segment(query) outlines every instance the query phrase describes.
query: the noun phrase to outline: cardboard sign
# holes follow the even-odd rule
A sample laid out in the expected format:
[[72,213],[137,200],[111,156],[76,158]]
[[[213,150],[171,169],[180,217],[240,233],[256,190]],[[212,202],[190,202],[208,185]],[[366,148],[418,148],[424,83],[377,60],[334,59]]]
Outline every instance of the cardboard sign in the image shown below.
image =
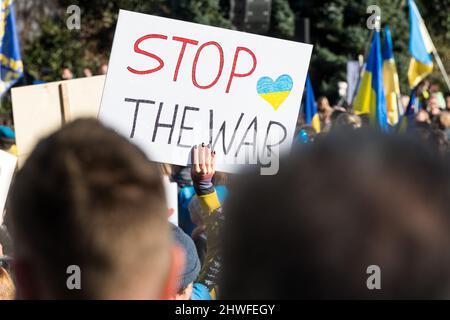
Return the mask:
[[0,226],[3,222],[4,209],[12,178],[16,167],[17,159],[14,155],[12,155],[7,152],[0,150],[0,211]]
[[54,131],[60,128],[62,124],[66,123],[80,117],[97,117],[101,99],[105,76],[96,76],[94,77],[77,79],[73,80],[53,82],[39,85],[34,85],[15,88],[12,89],[12,100],[13,110],[19,166],[23,164],[26,158],[31,152],[38,141]]
[[242,164],[260,164],[262,156],[289,149],[292,142],[312,50],[310,45],[201,25],[120,10],[99,116],[100,121],[124,135],[143,149],[153,161],[186,166],[190,160],[190,151],[192,146],[203,142],[212,145],[217,154],[218,169],[224,171],[235,171]]
[[350,106],[352,104],[354,96],[355,96],[355,91],[357,90],[358,82],[360,75],[360,66],[358,61],[348,61],[347,64],[347,85],[348,83],[347,92],[347,102]]

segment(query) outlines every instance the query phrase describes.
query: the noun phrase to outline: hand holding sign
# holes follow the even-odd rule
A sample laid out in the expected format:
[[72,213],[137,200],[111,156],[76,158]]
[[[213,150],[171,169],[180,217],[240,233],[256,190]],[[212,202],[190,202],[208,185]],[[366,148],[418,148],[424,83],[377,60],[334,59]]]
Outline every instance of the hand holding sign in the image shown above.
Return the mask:
[[216,156],[215,151],[211,150],[210,145],[205,146],[204,142],[203,144],[194,146],[192,150],[192,161],[191,176],[194,183],[194,187],[197,192],[207,190],[213,187],[212,180],[215,173],[215,162]]

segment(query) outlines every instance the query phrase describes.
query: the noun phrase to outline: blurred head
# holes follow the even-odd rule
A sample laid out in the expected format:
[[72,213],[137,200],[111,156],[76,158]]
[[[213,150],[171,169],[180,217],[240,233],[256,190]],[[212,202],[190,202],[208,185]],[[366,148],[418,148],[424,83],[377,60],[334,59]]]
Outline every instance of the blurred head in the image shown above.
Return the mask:
[[180,228],[172,224],[171,228],[174,241],[183,249],[185,256],[185,262],[184,269],[180,273],[178,277],[178,289],[177,293],[174,298],[177,300],[190,300],[192,295],[193,286],[194,282],[197,278],[200,272],[200,262],[195,245],[192,239]]
[[450,149],[449,142],[446,135],[443,131],[434,128],[429,125],[419,126],[415,129],[416,137],[422,141],[422,143],[426,145],[438,154],[444,155],[448,153]]
[[450,111],[450,95],[446,97],[446,108],[449,112]]
[[14,284],[10,276],[6,270],[4,268],[0,267],[0,300],[14,300],[15,296],[15,289]]
[[438,98],[434,95],[432,95],[428,101],[428,103],[429,111],[430,111],[432,115],[436,115],[440,113],[439,103],[438,102]]
[[361,128],[362,124],[361,118],[358,116],[347,112],[343,112],[336,117],[332,124],[332,130],[340,129],[356,129]]
[[428,123],[430,122],[430,118],[429,114],[426,110],[422,109],[420,109],[417,113],[415,117],[415,121],[419,123]]
[[73,75],[72,71],[68,68],[66,67],[67,68],[63,68],[61,75],[62,80],[69,80],[73,79]]
[[99,70],[100,75],[106,75],[108,70],[108,64],[104,63],[100,65]]
[[[221,285],[222,299],[372,298],[448,298],[450,294],[450,211],[449,202],[450,192],[448,163],[419,143],[402,137],[379,136],[358,131],[326,135],[281,164],[280,172],[275,176],[256,176],[241,178],[239,187],[231,188],[224,237],[223,275]],[[381,269],[381,290],[368,290],[367,283],[369,279],[368,268],[375,265]]]
[[[11,190],[8,216],[9,226],[15,247],[14,266],[20,298],[57,299],[73,298],[94,299],[157,299],[171,297],[176,289],[176,279],[183,260],[181,249],[172,245],[162,180],[156,165],[152,164],[138,148],[111,130],[107,129],[94,120],[78,120],[69,124],[40,142],[17,174]],[[81,271],[81,290],[69,290],[66,283],[69,277],[68,266],[78,266]]]
[[83,71],[84,76],[87,77],[92,77],[93,75],[93,74],[90,68],[85,68]]
[[319,112],[331,111],[331,107],[327,98],[328,97],[323,96],[321,98],[320,96],[318,100],[317,101],[317,107]]
[[440,91],[439,85],[435,83],[431,84],[429,88],[431,88],[428,90],[432,93],[435,93]]
[[445,111],[441,113],[439,119],[440,128],[443,130],[446,130],[450,128],[450,111]]

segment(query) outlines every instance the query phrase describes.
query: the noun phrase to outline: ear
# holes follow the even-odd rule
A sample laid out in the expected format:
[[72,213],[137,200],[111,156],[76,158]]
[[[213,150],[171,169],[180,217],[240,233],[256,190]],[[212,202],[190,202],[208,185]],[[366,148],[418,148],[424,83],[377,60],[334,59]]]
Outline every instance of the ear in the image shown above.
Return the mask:
[[12,261],[12,270],[14,275],[16,290],[16,299],[27,299],[34,299],[33,300],[42,298],[40,296],[37,284],[33,274],[32,269],[27,261],[19,258],[14,258]]
[[174,300],[177,292],[177,281],[179,276],[182,272],[185,264],[185,255],[184,251],[181,247],[177,245],[173,245],[171,249],[171,260],[167,277],[167,279],[164,290],[163,290],[161,299],[166,300]]

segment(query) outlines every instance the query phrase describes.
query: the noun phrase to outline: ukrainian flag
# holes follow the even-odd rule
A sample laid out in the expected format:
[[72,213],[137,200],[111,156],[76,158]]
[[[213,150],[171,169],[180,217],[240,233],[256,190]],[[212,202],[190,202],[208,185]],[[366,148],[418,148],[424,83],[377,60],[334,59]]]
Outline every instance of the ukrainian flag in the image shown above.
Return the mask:
[[386,100],[387,111],[388,121],[389,125],[394,126],[398,123],[399,117],[399,107],[398,102],[400,95],[399,79],[393,54],[393,48],[391,35],[390,31],[389,26],[385,26],[385,35],[383,47],[382,52],[383,64],[382,68],[383,72],[384,88]]
[[399,121],[398,131],[401,133],[405,133],[410,131],[415,128],[415,113],[414,106],[416,99],[417,92],[417,88],[414,88],[411,92],[409,102],[405,112],[401,118],[400,123]]
[[380,35],[379,31],[375,31],[373,35],[368,59],[366,63],[366,67],[354,103],[354,110],[357,115],[366,114],[368,115],[373,126],[377,127],[386,132],[389,130],[387,119],[386,102],[384,93],[382,67],[381,49],[380,40]]
[[434,47],[423,20],[414,1],[413,0],[409,0],[410,30],[410,37],[409,50],[412,56],[408,71],[408,78],[410,87],[413,88],[417,86],[426,76],[432,72],[433,68],[432,53]]
[[14,12],[13,0],[4,0],[0,2],[0,97],[13,85],[14,85],[23,74],[23,66],[21,58],[18,38],[16,28]]
[[317,112],[317,107],[313,90],[309,76],[308,74],[306,81],[305,105],[305,120],[307,124],[312,126],[316,131],[318,134],[321,130],[321,128],[319,116]]

